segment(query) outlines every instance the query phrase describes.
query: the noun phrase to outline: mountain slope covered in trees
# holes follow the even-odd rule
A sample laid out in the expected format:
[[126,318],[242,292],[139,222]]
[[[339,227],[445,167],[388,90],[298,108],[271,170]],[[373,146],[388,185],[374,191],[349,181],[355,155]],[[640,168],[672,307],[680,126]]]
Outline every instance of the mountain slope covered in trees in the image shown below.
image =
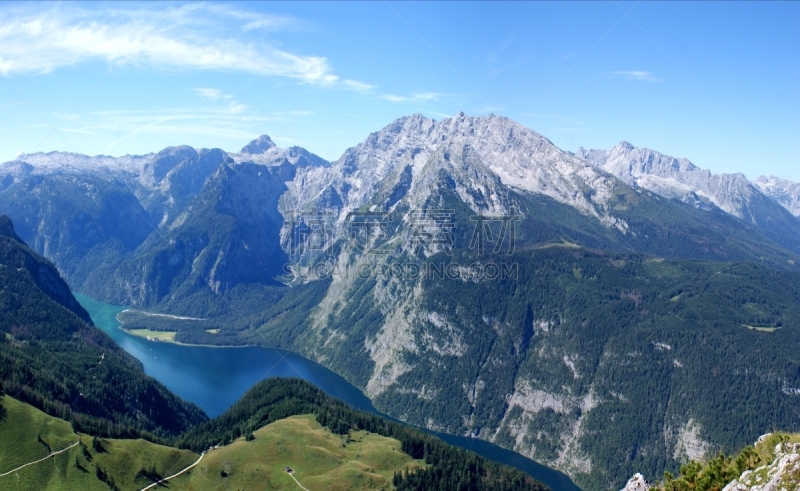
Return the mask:
[[17,237],[8,218],[0,215],[0,336],[0,383],[5,392],[50,414],[72,422],[78,430],[94,433],[99,436],[133,436],[164,437],[177,434],[207,418],[199,408],[176,397],[161,384],[144,373],[138,361],[123,351],[104,333],[92,325],[88,315],[77,302],[53,265],[36,254]]

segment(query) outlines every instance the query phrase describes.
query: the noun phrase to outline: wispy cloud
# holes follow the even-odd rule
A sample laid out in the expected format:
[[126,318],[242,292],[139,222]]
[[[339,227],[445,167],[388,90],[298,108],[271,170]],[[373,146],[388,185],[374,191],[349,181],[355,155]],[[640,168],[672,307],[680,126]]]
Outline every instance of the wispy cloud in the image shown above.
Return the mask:
[[423,93],[414,93],[408,96],[404,96],[389,94],[382,95],[381,98],[395,103],[418,102],[426,102],[438,100],[443,95],[435,92],[425,92]]
[[[224,3],[216,3],[199,2],[184,4],[173,10],[167,5],[166,10],[170,12],[170,16],[178,21],[181,25],[202,28],[214,28],[219,29],[221,25],[230,20],[239,21],[236,25],[245,30],[251,30],[258,29],[264,31],[287,31],[310,30],[310,25],[305,21],[296,17],[261,13],[236,8]],[[117,13],[128,14],[131,10],[118,10]],[[159,8],[154,11],[163,13],[164,9]]]
[[0,16],[0,73],[48,73],[62,67],[93,61],[116,63],[124,60],[133,65],[196,70],[225,70],[294,79],[305,83],[322,84],[340,83],[343,88],[362,91],[370,84],[351,80],[344,82],[335,74],[327,59],[323,56],[300,54],[276,47],[259,36],[242,39],[238,34],[253,29],[279,30],[302,24],[292,18],[259,15],[230,8],[224,5],[192,4],[172,11],[143,7],[126,10],[99,11],[55,6],[46,10],[29,8],[4,9]]
[[[123,142],[140,137],[151,139],[160,139],[167,138],[172,141],[188,141],[199,136],[217,138],[224,138],[246,142],[255,134],[265,133],[264,129],[277,123],[286,123],[297,118],[312,115],[307,111],[276,111],[265,114],[231,100],[230,103],[212,107],[208,106],[200,108],[186,107],[161,110],[122,110],[89,112],[81,115],[80,122],[64,126],[63,131],[67,134],[91,135],[106,138],[105,151],[111,152]],[[276,141],[281,140],[281,135],[276,135]],[[296,144],[293,139],[290,144]]]
[[213,88],[198,87],[193,90],[203,97],[203,98],[214,101],[221,99],[230,99],[233,97],[229,94],[223,93],[221,90]]
[[532,113],[525,118],[531,120],[531,127],[543,134],[548,134],[565,133],[569,134],[576,133],[585,133],[584,115],[574,114],[575,115],[552,113]]
[[614,71],[612,75],[622,76],[630,80],[632,80],[655,83],[656,82],[662,82],[663,78],[657,76],[651,72],[645,71],[639,71],[636,70],[632,71]]
[[508,108],[503,105],[486,105],[480,107],[477,112],[480,114],[485,114],[504,111]]
[[356,80],[346,79],[341,80],[342,85],[349,89],[359,92],[364,93],[368,93],[372,92],[376,86]]

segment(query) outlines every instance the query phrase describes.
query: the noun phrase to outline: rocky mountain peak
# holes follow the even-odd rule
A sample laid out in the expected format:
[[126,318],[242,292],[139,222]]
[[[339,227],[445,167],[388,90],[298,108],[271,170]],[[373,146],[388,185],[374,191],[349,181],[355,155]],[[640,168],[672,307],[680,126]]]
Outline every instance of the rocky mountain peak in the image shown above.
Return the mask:
[[633,477],[632,476],[621,491],[648,491],[650,487],[648,483],[642,474],[636,473]]
[[612,152],[616,150],[617,151],[630,151],[634,150],[635,147],[630,143],[626,141],[622,141],[612,149]]
[[795,216],[800,216],[800,183],[796,183],[789,180],[780,178],[773,176],[760,176],[754,183],[764,194],[771,198],[785,208]]
[[712,174],[709,170],[701,169],[685,158],[675,158],[647,148],[636,147],[624,141],[609,150],[586,150],[582,148],[575,154],[585,162],[608,172],[629,185],[644,188],[668,198],[673,198],[686,201],[687,196],[692,200],[699,196],[698,207],[715,207],[740,218],[751,220],[753,214],[748,208],[748,204],[759,191],[741,174]]
[[17,177],[22,176],[26,176],[30,174],[34,171],[34,167],[30,164],[24,161],[18,160],[7,162],[0,166],[2,168],[2,172],[8,173]]
[[195,149],[189,146],[183,145],[182,146],[168,147],[158,152],[151,162],[147,163],[144,168],[146,174],[151,174],[156,181],[160,181],[169,172],[179,164],[184,161],[196,157],[197,153]]
[[586,150],[582,148],[575,155],[587,164],[601,169],[633,187],[645,189],[667,198],[680,200],[697,208],[709,211],[722,211],[763,229],[773,240],[793,250],[799,250],[796,239],[789,239],[800,234],[800,223],[794,218],[800,215],[800,186],[790,182],[764,178],[752,183],[741,173],[713,173],[709,170],[699,168],[687,159],[672,157],[646,148],[636,147],[626,142],[622,142],[610,150]]
[[256,139],[251,141],[241,149],[240,153],[247,154],[262,154],[272,148],[277,146],[275,144],[268,135],[261,135]]
[[6,189],[14,183],[18,179],[24,178],[30,175],[34,171],[34,167],[23,161],[12,161],[0,165],[0,190]]
[[[606,218],[605,203],[616,181],[573,155],[561,150],[541,134],[505,117],[493,115],[469,116],[461,112],[453,117],[437,121],[419,114],[399,118],[380,130],[371,134],[361,143],[345,151],[342,157],[328,167],[298,170],[291,200],[301,207],[315,206],[331,186],[336,190],[345,211],[363,206],[381,190],[401,189],[415,201],[423,200],[430,192],[433,176],[444,170],[466,203],[484,211],[508,209],[511,203],[504,203],[505,188],[509,186],[525,192],[544,194],[579,209],[582,213]],[[468,198],[478,187],[485,196],[494,197],[479,204]],[[595,191],[590,196],[581,191],[589,186]]]

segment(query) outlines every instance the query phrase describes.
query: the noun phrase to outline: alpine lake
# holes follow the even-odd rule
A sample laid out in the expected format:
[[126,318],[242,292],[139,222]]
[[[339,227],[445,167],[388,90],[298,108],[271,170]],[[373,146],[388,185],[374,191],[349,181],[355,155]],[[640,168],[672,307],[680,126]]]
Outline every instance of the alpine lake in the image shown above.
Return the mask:
[[[90,315],[95,325],[106,333],[122,348],[141,362],[146,373],[159,381],[180,397],[199,406],[212,418],[221,414],[231,406],[251,387],[260,380],[270,377],[294,377],[306,380],[330,395],[344,401],[353,407],[389,418],[374,408],[370,400],[357,388],[340,376],[319,364],[295,353],[277,349],[260,347],[217,347],[188,345],[152,340],[134,335],[123,329],[117,316],[125,307],[109,305],[75,292],[75,297]],[[548,485],[555,491],[581,491],[578,487],[564,474],[516,453],[482,440],[430,432],[449,443],[475,452],[488,458],[517,468]]]

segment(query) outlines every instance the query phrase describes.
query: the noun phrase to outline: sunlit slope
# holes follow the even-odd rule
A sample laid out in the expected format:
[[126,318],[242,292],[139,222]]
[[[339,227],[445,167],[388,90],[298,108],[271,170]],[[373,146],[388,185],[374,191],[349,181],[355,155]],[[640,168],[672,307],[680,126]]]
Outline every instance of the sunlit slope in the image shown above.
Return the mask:
[[[300,488],[283,468],[290,466],[297,481],[311,489],[339,490],[360,489],[392,489],[393,473],[425,467],[424,461],[413,459],[402,451],[398,440],[363,431],[355,431],[346,436],[337,435],[320,425],[313,415],[301,415],[279,420],[254,432],[251,439],[242,437],[230,444],[207,452],[194,469],[168,482],[172,490],[250,489],[256,485],[260,489]],[[149,485],[155,479],[173,475],[196,461],[199,455],[187,450],[180,450],[140,440],[100,439],[96,449],[93,437],[74,433],[66,421],[49,416],[29,405],[6,396],[3,401],[6,412],[0,427],[0,474],[4,474],[25,464],[42,460],[0,478],[0,489],[31,490],[107,490],[115,486],[121,490],[139,490]],[[49,453],[68,450],[48,458]]]
[[27,490],[49,490],[106,491],[113,488],[112,484],[122,491],[141,489],[153,481],[147,477],[168,476],[195,462],[199,456],[191,451],[171,448],[141,440],[100,439],[95,447],[92,436],[75,434],[67,421],[52,417],[27,404],[6,396],[2,400],[6,413],[0,424],[0,474],[4,474],[29,462],[34,462],[80,441],[81,443],[64,452],[18,470],[0,478],[0,489]]
[[311,490],[392,489],[392,478],[395,471],[413,470],[425,466],[423,461],[413,459],[402,451],[398,440],[363,431],[352,432],[349,436],[336,435],[320,425],[313,415],[302,415],[279,420],[254,432],[252,441],[241,437],[231,444],[207,453],[199,465],[190,472],[170,482],[173,490],[200,490],[255,489],[301,489],[284,468],[289,466],[299,483]]

